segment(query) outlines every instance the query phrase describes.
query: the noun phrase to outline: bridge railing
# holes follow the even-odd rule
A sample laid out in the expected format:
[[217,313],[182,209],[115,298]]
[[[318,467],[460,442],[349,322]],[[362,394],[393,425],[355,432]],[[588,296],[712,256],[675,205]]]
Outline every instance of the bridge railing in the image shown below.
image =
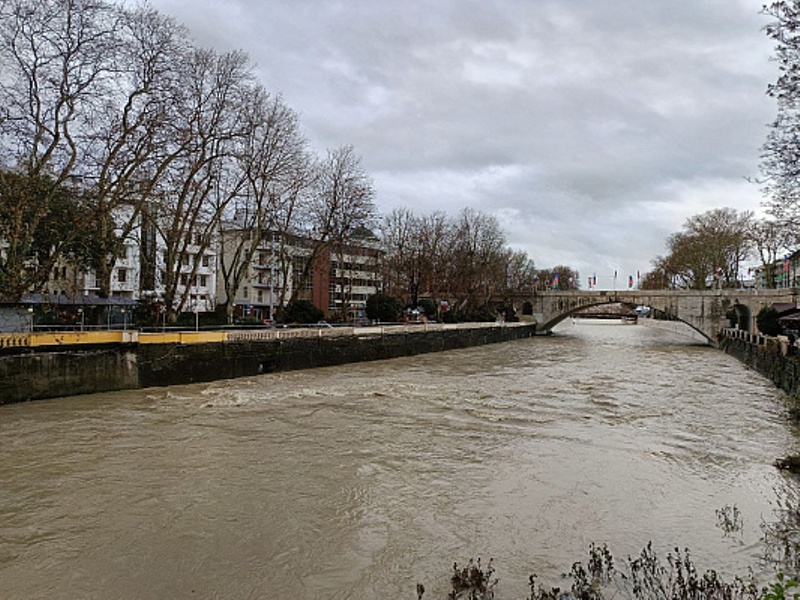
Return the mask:
[[724,336],[732,339],[738,339],[751,344],[760,345],[766,345],[769,338],[761,334],[754,333],[734,328],[723,328],[722,333]]
[[758,350],[771,354],[779,354],[785,357],[790,356],[796,356],[800,353],[799,340],[795,340],[786,335],[774,336],[768,336],[749,332],[731,328],[723,328],[722,335],[731,339],[738,339],[749,345],[754,347]]

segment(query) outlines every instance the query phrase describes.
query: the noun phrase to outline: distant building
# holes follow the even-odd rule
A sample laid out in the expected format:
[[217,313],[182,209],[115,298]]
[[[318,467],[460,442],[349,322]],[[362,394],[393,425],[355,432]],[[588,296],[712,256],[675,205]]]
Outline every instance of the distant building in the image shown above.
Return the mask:
[[[145,299],[156,301],[164,296],[166,276],[165,243],[155,227],[147,227],[141,218],[129,236],[123,242],[123,250],[115,262],[112,270],[109,296],[137,301]],[[199,240],[191,240],[176,266],[178,281],[175,309],[184,294],[186,298],[183,307],[183,312],[212,312],[216,305],[216,280],[217,276],[216,251],[213,246],[204,249]],[[49,295],[82,296],[97,296],[101,290],[97,274],[92,270],[79,269],[62,259],[53,270],[49,280],[41,291]]]
[[[142,301],[157,304],[165,299],[167,282],[172,282],[175,290],[174,309],[186,312],[213,312],[218,304],[227,302],[224,277],[232,269],[238,245],[255,242],[255,251],[245,268],[244,276],[231,298],[236,316],[265,320],[274,318],[275,312],[293,297],[310,301],[329,318],[351,321],[364,319],[367,298],[382,290],[382,264],[385,253],[379,240],[368,230],[359,231],[346,242],[321,244],[311,238],[269,231],[262,232],[257,240],[253,231],[231,222],[224,225],[220,234],[204,239],[201,234],[194,233],[183,241],[183,250],[172,262],[173,273],[168,272],[167,244],[155,222],[156,217],[143,211],[133,229],[123,243],[123,250],[113,266],[108,297],[125,301],[126,305]],[[101,286],[95,271],[78,268],[62,259],[54,268],[45,286],[32,292],[46,295],[38,297],[98,298]]]
[[[754,268],[752,272],[755,289],[779,288],[796,287],[800,285],[800,251],[796,251],[791,254],[786,255],[783,259],[776,261],[770,265],[764,265]],[[769,275],[772,274],[772,286],[769,285]]]
[[338,315],[345,321],[360,321],[366,318],[365,312],[367,299],[371,296],[382,291],[382,266],[385,253],[381,243],[369,232],[365,231],[350,243],[333,249],[330,254],[330,263],[327,306],[326,315]]
[[[310,238],[271,231],[262,232],[258,240],[253,240],[254,232],[231,223],[223,229],[220,252],[221,269],[231,273],[237,246],[250,241],[256,241],[255,251],[242,280],[233,295],[234,312],[235,316],[266,320],[274,318],[275,312],[288,303],[292,296],[309,301],[322,310],[326,317],[354,320],[363,320],[367,298],[382,289],[381,269],[384,253],[378,240],[372,234],[359,236],[352,242],[340,245],[330,244],[320,245]],[[217,295],[220,302],[227,302],[224,277],[218,276]],[[307,266],[316,251],[316,257],[307,272]]]

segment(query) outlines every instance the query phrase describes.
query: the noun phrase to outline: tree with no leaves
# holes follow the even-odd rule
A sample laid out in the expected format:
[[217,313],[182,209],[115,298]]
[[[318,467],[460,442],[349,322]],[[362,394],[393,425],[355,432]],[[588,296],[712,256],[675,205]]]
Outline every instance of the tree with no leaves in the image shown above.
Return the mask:
[[775,62],[778,66],[778,77],[767,87],[767,94],[776,100],[777,115],[771,124],[762,150],[760,167],[762,191],[766,199],[764,203],[768,211],[783,228],[787,229],[793,239],[794,246],[800,238],[800,142],[800,53],[800,3],[795,0],[780,0],[765,5],[761,12],[772,19],[764,28],[765,34],[775,42]]
[[[78,167],[86,162],[89,142],[97,129],[96,117],[104,111],[103,103],[115,74],[119,42],[116,36],[120,18],[119,11],[101,0],[42,0],[36,3],[23,0],[7,0],[0,5],[0,63],[4,72],[0,82],[0,144],[4,152],[2,171],[13,171],[16,185],[5,187],[2,198],[4,220],[0,229],[5,247],[0,256],[0,289],[14,298],[45,283],[59,255],[60,244],[55,245],[45,261],[32,250],[43,227],[50,219],[56,204],[64,198],[63,187],[76,187],[74,177],[82,174]],[[84,227],[65,228],[63,242],[75,241]],[[28,190],[20,195],[14,191]],[[86,196],[73,193],[73,197]]]
[[325,159],[317,163],[309,193],[305,200],[300,223],[301,230],[311,243],[310,252],[302,258],[302,266],[293,275],[292,296],[289,303],[294,303],[310,278],[323,251],[341,255],[345,253],[348,245],[353,242],[360,233],[373,227],[376,219],[376,208],[373,201],[375,193],[372,182],[361,166],[361,158],[356,155],[353,146],[344,146],[334,150],[329,150]]
[[[731,208],[718,208],[687,218],[682,231],[675,233],[668,238],[667,245],[669,252],[666,257],[658,257],[654,262],[657,271],[675,287],[702,290],[712,284],[718,287],[734,287],[739,285],[739,272],[741,263],[749,256],[752,248],[752,234],[753,214],[749,211],[740,212]],[[655,284],[658,280],[658,276],[648,281],[648,285]]]
[[287,270],[290,263],[287,240],[293,233],[299,200],[308,187],[311,178],[310,159],[305,138],[301,135],[296,113],[286,105],[280,96],[271,97],[261,88],[242,116],[250,123],[244,143],[233,167],[243,172],[246,184],[233,204],[233,214],[228,210],[229,217],[220,221],[220,273],[224,295],[221,300],[228,322],[232,322],[235,293],[248,275],[257,252],[266,245],[270,248],[272,292],[279,291],[280,297],[275,304],[280,307],[285,302]]
[[248,137],[251,124],[240,118],[249,102],[253,101],[253,79],[248,57],[240,52],[219,53],[212,50],[195,50],[185,66],[184,77],[185,92],[172,120],[179,136],[175,144],[177,156],[155,190],[159,194],[158,213],[154,220],[164,245],[161,282],[168,318],[188,307],[190,285],[200,266],[202,257],[214,242],[219,223],[231,203],[240,196],[247,182],[243,172],[234,168],[235,160]]
[[783,223],[773,220],[764,219],[754,222],[750,233],[752,244],[760,257],[764,274],[764,286],[770,289],[775,287],[775,265],[778,260],[787,253],[794,243],[794,236],[790,229]]

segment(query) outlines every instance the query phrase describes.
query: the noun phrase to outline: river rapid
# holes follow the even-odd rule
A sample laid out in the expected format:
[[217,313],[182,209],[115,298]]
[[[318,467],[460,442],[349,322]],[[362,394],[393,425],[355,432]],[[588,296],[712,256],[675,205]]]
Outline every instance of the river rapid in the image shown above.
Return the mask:
[[[677,546],[690,548],[695,565],[732,574],[761,569],[761,522],[772,520],[777,491],[796,484],[771,465],[777,457],[798,451],[798,435],[786,418],[785,397],[768,382],[723,353],[673,334],[640,326],[584,321],[561,326],[556,335],[429,355],[186,386],[76,397],[0,407],[0,598],[141,598],[412,599],[418,580],[427,587],[426,600],[446,597],[452,562],[493,557],[500,578],[499,599],[524,599],[531,572],[548,585],[564,585],[559,576],[576,560],[586,560],[589,543],[607,544],[616,558],[638,553],[650,540],[661,555]],[[716,510],[735,505],[742,515],[742,527],[728,536],[719,525]]]

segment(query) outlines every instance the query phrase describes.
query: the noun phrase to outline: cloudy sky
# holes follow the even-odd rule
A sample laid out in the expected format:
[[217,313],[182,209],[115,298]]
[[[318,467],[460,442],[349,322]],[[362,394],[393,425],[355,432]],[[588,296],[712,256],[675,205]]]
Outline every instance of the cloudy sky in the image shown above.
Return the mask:
[[188,26],[197,44],[222,50],[241,49],[249,54],[266,89],[280,94],[300,114],[302,127],[317,153],[351,143],[375,185],[380,212],[405,206],[420,214],[439,209],[454,214],[468,206],[498,216],[511,247],[526,251],[540,268],[564,263],[580,271],[583,289],[588,275],[597,274],[599,288],[612,288],[614,270],[619,272],[618,288],[629,274],[650,270],[652,258],[665,253],[665,240],[692,215],[723,206],[760,212],[760,189],[745,178],[757,176],[759,150],[776,109],[764,89],[776,76],[771,43],[763,33],[762,0],[335,0],[150,0],[153,6]]

